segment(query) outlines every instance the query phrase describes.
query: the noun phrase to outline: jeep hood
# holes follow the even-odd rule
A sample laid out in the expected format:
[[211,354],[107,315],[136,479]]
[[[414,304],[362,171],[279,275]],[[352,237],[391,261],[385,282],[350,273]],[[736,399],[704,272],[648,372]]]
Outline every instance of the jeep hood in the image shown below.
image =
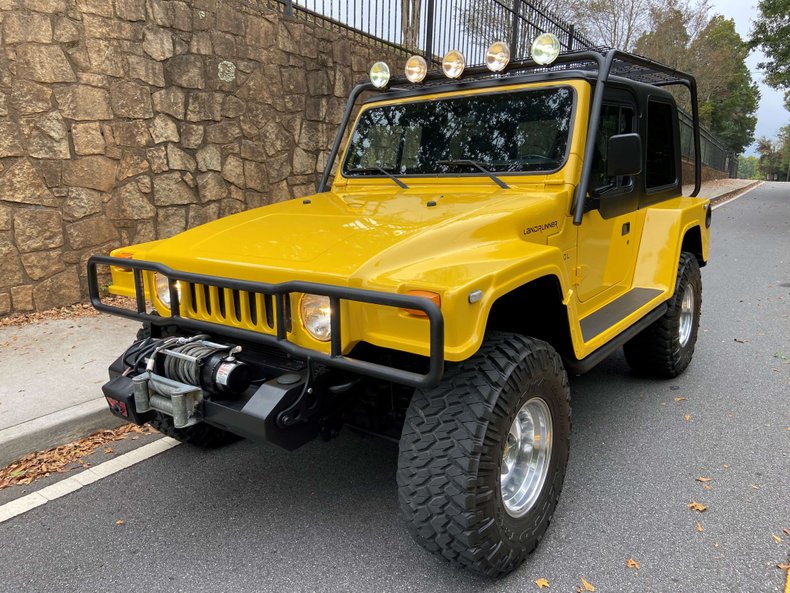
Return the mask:
[[430,193],[415,188],[395,193],[364,194],[364,198],[348,193],[329,192],[261,207],[217,220],[153,244],[135,257],[160,262],[177,270],[225,276],[233,269],[233,277],[268,282],[279,282],[296,279],[319,281],[331,279],[339,283],[355,285],[354,276],[368,281],[404,265],[436,257],[440,253],[459,248],[469,249],[470,243],[492,241],[482,229],[506,217],[514,217],[513,238],[520,236],[518,219],[531,220],[544,203],[546,211],[557,195],[495,188],[458,193]]

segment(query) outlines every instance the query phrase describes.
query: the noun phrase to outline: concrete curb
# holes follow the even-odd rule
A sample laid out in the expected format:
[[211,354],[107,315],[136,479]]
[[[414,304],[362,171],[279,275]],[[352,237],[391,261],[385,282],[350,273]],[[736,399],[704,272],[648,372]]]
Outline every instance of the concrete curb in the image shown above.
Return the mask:
[[31,452],[42,450],[86,436],[101,429],[114,428],[124,424],[124,421],[110,414],[105,398],[101,397],[1,430],[0,431],[0,467],[4,467],[13,461]]
[[760,180],[757,180],[752,183],[739,188],[716,196],[710,199],[712,205],[715,206],[721,205],[737,195],[753,189],[764,182]]

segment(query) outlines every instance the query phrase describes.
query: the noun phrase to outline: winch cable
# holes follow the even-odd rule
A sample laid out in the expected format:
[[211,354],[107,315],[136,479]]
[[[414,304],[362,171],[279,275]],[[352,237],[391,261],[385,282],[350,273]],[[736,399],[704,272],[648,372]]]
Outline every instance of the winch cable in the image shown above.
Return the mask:
[[163,363],[164,373],[169,378],[191,385],[196,386],[200,386],[200,359],[209,356],[218,351],[216,347],[208,346],[200,342],[196,342],[178,346],[170,349],[170,351],[189,356],[197,360],[188,360],[170,355],[166,351]]

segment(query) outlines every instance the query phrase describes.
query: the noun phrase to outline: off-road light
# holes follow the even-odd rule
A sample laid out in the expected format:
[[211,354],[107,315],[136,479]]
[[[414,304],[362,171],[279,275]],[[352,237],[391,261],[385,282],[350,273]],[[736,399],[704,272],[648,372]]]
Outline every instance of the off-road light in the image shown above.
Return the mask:
[[419,83],[423,81],[427,74],[428,68],[426,60],[422,57],[418,55],[413,55],[406,61],[405,68],[405,75],[408,80],[413,83]]
[[442,61],[442,68],[444,73],[448,78],[455,79],[459,78],[463,73],[465,66],[465,59],[462,53],[456,50],[450,50],[444,57]]
[[561,48],[559,40],[553,33],[544,33],[535,38],[531,47],[531,57],[538,65],[547,65],[552,63],[559,55]]
[[493,72],[502,72],[510,61],[510,51],[508,46],[505,42],[499,41],[492,44],[488,49],[486,53],[486,64],[489,70]]
[[390,78],[390,67],[384,62],[379,61],[373,64],[369,72],[370,80],[375,87],[381,89],[385,88],[389,82]]
[[300,313],[300,318],[303,326],[312,337],[319,341],[326,342],[330,340],[331,336],[331,306],[329,297],[311,294],[302,294],[299,305]]
[[[156,293],[159,299],[163,305],[169,308],[171,307],[171,301],[169,285],[169,279],[165,276],[156,272],[154,275],[154,281]],[[181,287],[179,282],[176,282],[176,292],[180,302],[181,298]]]

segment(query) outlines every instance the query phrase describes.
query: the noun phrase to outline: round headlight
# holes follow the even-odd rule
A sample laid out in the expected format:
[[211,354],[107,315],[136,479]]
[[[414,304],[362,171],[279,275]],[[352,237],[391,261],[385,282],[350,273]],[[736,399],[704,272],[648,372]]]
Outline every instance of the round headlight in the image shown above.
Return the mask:
[[390,70],[388,65],[384,62],[379,61],[373,64],[369,72],[370,80],[375,87],[381,89],[386,87],[390,79]]
[[303,326],[312,337],[319,341],[326,342],[330,340],[331,336],[331,309],[329,297],[311,294],[303,294],[300,300],[300,318]]
[[428,68],[426,60],[422,57],[417,55],[413,55],[406,61],[405,68],[405,75],[408,80],[413,83],[418,83],[423,81],[427,74]]
[[455,79],[459,78],[463,73],[465,66],[465,59],[462,53],[456,50],[450,50],[444,57],[442,61],[442,68],[444,73],[448,78]]
[[486,53],[486,64],[489,70],[493,72],[500,72],[505,69],[510,60],[510,51],[508,45],[505,43],[500,41],[492,44],[488,49]]
[[[161,274],[155,273],[155,289],[158,297],[162,304],[169,308],[171,306],[171,302],[169,286],[169,281],[167,277]],[[181,290],[180,283],[176,281],[176,291],[180,302],[181,296]]]
[[553,33],[544,33],[535,38],[531,47],[531,57],[538,65],[547,65],[552,63],[559,55],[561,48],[559,40]]

